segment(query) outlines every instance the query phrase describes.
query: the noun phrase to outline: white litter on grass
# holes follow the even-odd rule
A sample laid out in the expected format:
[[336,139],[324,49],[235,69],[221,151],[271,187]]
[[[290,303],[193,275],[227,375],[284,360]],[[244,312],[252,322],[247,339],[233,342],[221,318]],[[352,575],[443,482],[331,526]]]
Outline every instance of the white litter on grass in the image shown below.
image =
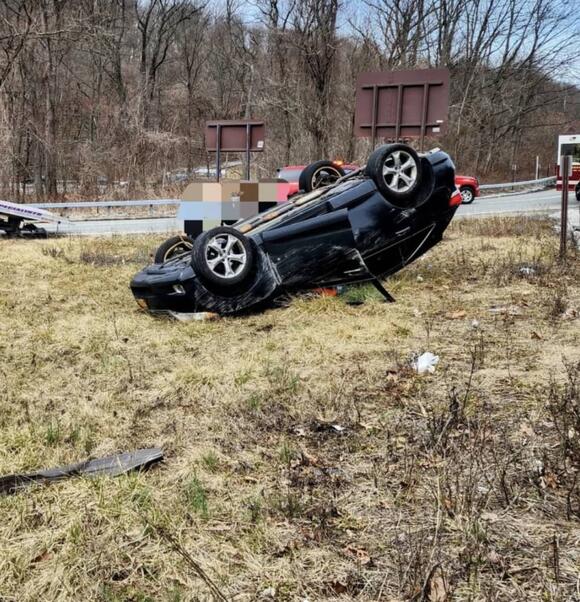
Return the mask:
[[532,276],[536,274],[536,269],[530,266],[523,266],[519,268],[519,273],[523,276]]
[[504,314],[512,316],[517,316],[522,314],[522,310],[518,307],[514,305],[510,306],[494,307],[488,309],[488,311],[493,314]]
[[276,597],[276,588],[272,587],[268,587],[261,592],[261,597],[264,598],[272,598],[272,599]]
[[168,311],[169,315],[175,319],[179,321],[198,321],[215,320],[220,318],[219,314],[214,313],[210,312],[194,312],[192,313],[182,312]]
[[415,371],[420,374],[427,373],[434,373],[437,365],[439,361],[439,356],[435,355],[430,352],[426,352],[419,356],[412,362],[412,366]]

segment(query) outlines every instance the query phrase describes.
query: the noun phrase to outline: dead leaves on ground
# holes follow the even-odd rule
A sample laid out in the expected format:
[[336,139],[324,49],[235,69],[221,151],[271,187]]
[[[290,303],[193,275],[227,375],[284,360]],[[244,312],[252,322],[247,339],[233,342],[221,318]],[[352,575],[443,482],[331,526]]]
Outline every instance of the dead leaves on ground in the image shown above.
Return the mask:
[[370,565],[372,561],[369,553],[363,548],[358,547],[352,544],[350,544],[345,547],[343,551],[346,556],[354,560],[362,566]]

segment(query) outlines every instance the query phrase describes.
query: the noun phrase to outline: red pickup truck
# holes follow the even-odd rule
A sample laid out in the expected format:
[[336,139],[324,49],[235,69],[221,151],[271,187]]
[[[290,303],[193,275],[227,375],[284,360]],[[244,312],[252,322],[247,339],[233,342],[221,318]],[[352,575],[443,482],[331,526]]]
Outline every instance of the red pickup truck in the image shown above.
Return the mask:
[[[328,179],[330,183],[337,178],[360,168],[360,165],[344,163],[340,161],[320,161],[310,165],[293,165],[282,167],[277,170],[277,177],[290,183],[290,196],[296,193],[300,190],[305,190],[317,187],[316,183],[317,179]],[[455,175],[455,182],[461,193],[463,205],[472,203],[474,199],[480,195],[479,182],[477,178],[468,176]],[[312,187],[308,186],[308,181],[312,181]]]

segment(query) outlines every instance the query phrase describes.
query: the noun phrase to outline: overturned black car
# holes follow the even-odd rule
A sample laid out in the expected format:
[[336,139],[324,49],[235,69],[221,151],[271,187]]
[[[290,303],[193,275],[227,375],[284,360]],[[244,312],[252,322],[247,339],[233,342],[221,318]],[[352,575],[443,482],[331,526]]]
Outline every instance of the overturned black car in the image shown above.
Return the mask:
[[454,183],[454,166],[449,156],[437,149],[421,155],[405,144],[391,144],[380,147],[372,153],[365,167],[340,178],[328,186],[307,192],[254,217],[207,231],[196,238],[191,249],[185,248],[164,263],[147,266],[132,279],[131,288],[138,303],[149,310],[186,312],[205,311],[233,314],[274,299],[283,293],[347,283],[371,281],[390,299],[379,280],[396,272],[438,243],[462,199]]

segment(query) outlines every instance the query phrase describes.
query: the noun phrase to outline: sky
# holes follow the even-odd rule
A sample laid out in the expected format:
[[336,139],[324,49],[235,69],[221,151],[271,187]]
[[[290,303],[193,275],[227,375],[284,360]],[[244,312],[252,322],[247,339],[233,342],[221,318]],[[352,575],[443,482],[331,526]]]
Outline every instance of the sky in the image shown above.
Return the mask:
[[[560,25],[561,35],[553,40],[554,48],[561,44],[562,40],[572,34],[574,39],[567,45],[567,52],[572,57],[569,66],[564,69],[560,69],[553,75],[556,80],[580,87],[580,0],[549,0],[549,7],[559,10],[568,17],[565,22]],[[356,35],[355,25],[360,25],[370,17],[373,23],[372,15],[374,10],[370,5],[374,4],[387,6],[396,0],[342,0],[342,4],[339,14],[338,24],[339,32],[343,35]],[[256,0],[234,0],[238,7],[238,14],[248,23],[259,24],[261,15]],[[210,0],[216,12],[224,11],[226,0]],[[528,5],[531,9],[538,0],[517,0],[518,6]],[[285,0],[282,4],[287,5],[292,0]]]

